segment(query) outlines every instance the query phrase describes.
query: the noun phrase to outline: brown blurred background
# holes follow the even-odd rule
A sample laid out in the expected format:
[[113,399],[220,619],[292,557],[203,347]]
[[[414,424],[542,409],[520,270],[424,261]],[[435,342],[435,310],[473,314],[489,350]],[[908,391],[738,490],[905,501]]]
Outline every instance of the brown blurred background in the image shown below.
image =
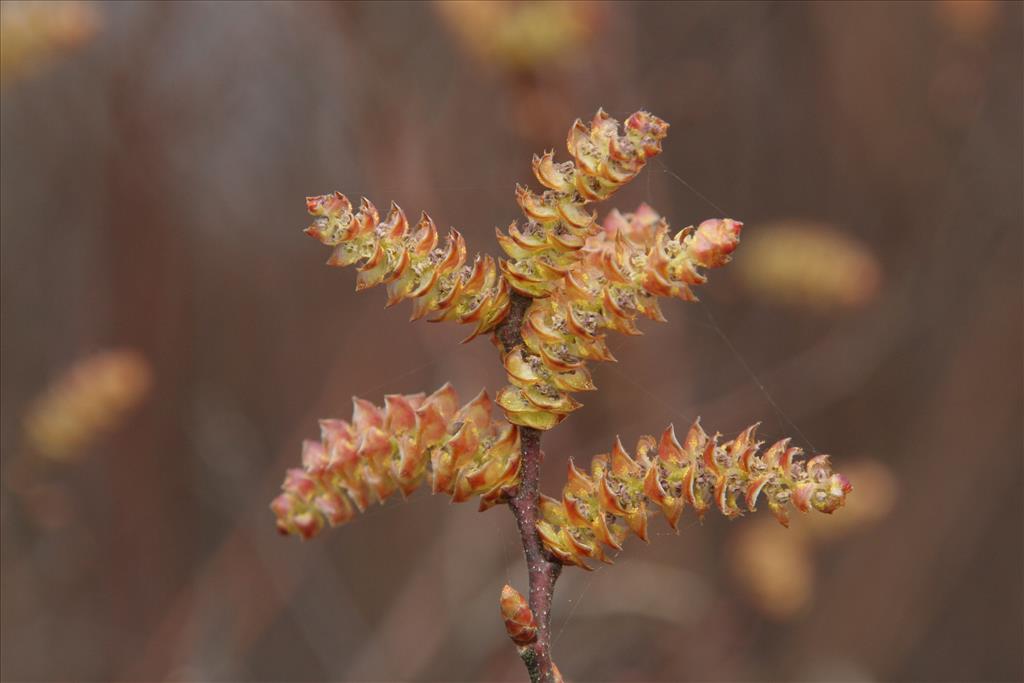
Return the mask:
[[1022,9],[1021,3],[428,4],[175,3],[2,4],[2,666],[3,680],[258,681],[518,681],[525,675],[496,612],[501,584],[527,585],[511,516],[501,508],[482,514],[425,494],[385,506],[308,544],[276,536],[267,505],[319,416],[348,416],[353,393],[379,403],[385,393],[431,390],[450,379],[465,398],[504,382],[495,351],[485,340],[459,347],[460,328],[406,323],[407,310],[383,310],[383,292],[354,293],[354,273],[323,267],[327,252],[304,235],[304,196],[338,189],[460,227],[473,249],[498,254],[492,231],[516,217],[514,182],[530,182],[530,154],[562,146],[571,121],[603,107],[618,119],[645,107],[673,124],[663,155],[611,203],[627,211],[646,200],[678,227],[724,213],[747,224],[736,261],[701,288],[702,303],[666,305],[667,325],[646,324],[644,338],[611,338],[619,363],[594,368],[600,392],[545,440],[544,491],[559,490],[568,457],[584,460],[612,444],[694,419],[728,434],[761,419],[763,439],[792,435],[804,448],[830,452],[855,486],[849,507],[827,519],[799,519],[785,532],[765,512],[734,522],[688,517],[678,538],[658,523],[650,546],[633,540],[613,568],[563,574],[553,616],[556,661],[572,681],[1017,681],[1022,679]]

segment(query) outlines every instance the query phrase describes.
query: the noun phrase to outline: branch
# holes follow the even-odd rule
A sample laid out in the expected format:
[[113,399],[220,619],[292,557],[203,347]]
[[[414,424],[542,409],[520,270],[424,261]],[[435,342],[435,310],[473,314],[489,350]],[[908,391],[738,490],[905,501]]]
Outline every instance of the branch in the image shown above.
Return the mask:
[[[543,456],[540,447],[541,431],[523,426],[520,431],[522,460],[520,485],[508,503],[517,523],[528,569],[529,583],[529,605],[537,624],[537,637],[532,643],[520,648],[520,653],[527,667],[532,683],[552,683],[559,678],[551,659],[550,624],[550,611],[555,583],[563,566],[547,553],[537,532],[540,464]],[[506,352],[523,343],[520,330],[523,315],[532,300],[517,293],[512,293],[509,314],[494,332]]]

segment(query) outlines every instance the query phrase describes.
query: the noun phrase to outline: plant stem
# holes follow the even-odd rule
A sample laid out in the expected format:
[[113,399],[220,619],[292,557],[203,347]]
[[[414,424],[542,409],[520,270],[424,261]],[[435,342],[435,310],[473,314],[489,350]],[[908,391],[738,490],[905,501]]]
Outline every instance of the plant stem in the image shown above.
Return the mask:
[[[520,431],[522,461],[520,484],[509,505],[516,520],[527,564],[529,581],[529,604],[537,625],[537,638],[533,643],[520,648],[520,654],[527,667],[532,683],[552,683],[555,679],[551,657],[550,611],[555,583],[563,567],[545,551],[536,529],[538,513],[540,464],[543,456],[540,447],[541,431],[521,426]],[[506,352],[522,343],[520,328],[524,312],[532,300],[513,293],[508,317],[496,328],[495,333]]]
[[527,564],[529,579],[529,603],[538,627],[536,641],[527,647],[522,654],[533,683],[553,681],[551,656],[550,629],[550,611],[555,583],[561,572],[562,564],[552,560],[544,549],[536,530],[536,523],[538,515],[538,483],[541,458],[539,431],[531,428],[522,428],[521,433],[523,459],[520,486],[509,504],[516,519]]

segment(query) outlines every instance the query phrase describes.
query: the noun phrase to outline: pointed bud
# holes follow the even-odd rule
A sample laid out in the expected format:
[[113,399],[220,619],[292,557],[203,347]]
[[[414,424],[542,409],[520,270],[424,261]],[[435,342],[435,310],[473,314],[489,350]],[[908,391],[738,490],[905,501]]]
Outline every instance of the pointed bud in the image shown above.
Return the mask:
[[743,223],[730,219],[709,219],[700,224],[696,231],[690,238],[688,242],[688,251],[691,257],[699,265],[706,268],[716,268],[726,264],[731,260],[730,254],[735,250],[739,243]]
[[500,601],[500,607],[502,615],[509,637],[519,646],[524,646],[536,641],[537,626],[532,612],[523,596],[507,583],[502,590]]

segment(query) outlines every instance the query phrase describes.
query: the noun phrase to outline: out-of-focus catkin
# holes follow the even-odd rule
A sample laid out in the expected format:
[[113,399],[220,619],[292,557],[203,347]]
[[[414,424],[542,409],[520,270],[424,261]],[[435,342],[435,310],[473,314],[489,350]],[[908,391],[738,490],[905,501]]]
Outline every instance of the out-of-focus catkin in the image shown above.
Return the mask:
[[74,458],[96,438],[114,427],[141,402],[150,389],[152,374],[150,365],[144,356],[134,350],[110,349],[85,358],[76,363],[52,384],[34,403],[25,417],[24,427],[27,443],[42,456],[54,460],[66,461]]
[[92,39],[100,28],[101,16],[94,3],[75,1],[50,2],[15,0],[5,0],[0,6],[0,85],[6,86],[15,80],[32,75],[61,56],[72,51]]
[[397,491],[407,497],[423,483],[429,483],[434,493],[445,492],[456,502],[463,502],[474,496],[481,496],[481,511],[503,501],[518,482],[521,457],[518,428],[502,420],[491,420],[492,404],[485,391],[459,409],[457,392],[448,383],[428,397],[423,394],[386,396],[383,409],[356,397],[351,422],[337,419],[321,420],[321,441],[304,441],[302,452],[302,468],[288,470],[280,495],[271,503],[280,533],[312,538],[327,524],[334,526],[346,523],[374,502],[384,502]]
[[883,278],[880,262],[867,246],[853,236],[826,225],[793,221],[760,225],[744,247],[744,257],[736,269],[739,279],[752,295],[771,302],[809,311],[832,313],[865,306],[878,297]]
[[644,167],[649,159],[661,152],[661,140],[667,135],[668,123],[651,114],[640,110],[627,118],[621,133],[618,122],[600,109],[588,125],[577,119],[569,133],[566,147],[573,160],[557,164],[551,151],[540,157],[534,156],[532,166],[537,180],[547,189],[539,195],[522,186],[517,186],[516,198],[528,221],[520,227],[515,221],[509,226],[507,235],[497,231],[497,240],[511,260],[500,263],[511,287],[525,296],[538,297],[549,295],[561,280],[565,272],[576,260],[587,239],[599,230],[595,215],[586,209],[587,204],[605,200],[634,178]]
[[348,266],[359,262],[356,291],[380,284],[386,284],[388,307],[410,298],[413,303],[412,320],[433,314],[432,321],[450,320],[475,326],[466,341],[494,328],[508,313],[510,291],[508,283],[499,273],[491,256],[477,256],[472,266],[466,265],[466,244],[460,233],[452,228],[443,249],[438,247],[438,232],[432,220],[425,212],[416,226],[411,226],[402,210],[393,202],[385,220],[381,221],[378,209],[364,197],[357,211],[344,194],[337,193],[307,198],[307,211],[315,217],[305,232],[334,250],[327,264],[334,266]]
[[569,266],[548,297],[535,299],[525,314],[521,331],[524,344],[504,355],[504,365],[511,385],[499,392],[497,400],[512,423],[548,430],[581,405],[570,393],[595,389],[585,362],[614,360],[602,331],[609,329],[632,335],[641,334],[635,323],[638,315],[657,321],[665,321],[656,298],[672,297],[695,302],[691,287],[707,281],[701,270],[725,266],[738,244],[742,223],[729,219],[711,219],[670,236],[667,222],[647,205],[641,205],[634,214],[622,214],[614,210],[605,220],[602,231],[588,239],[576,262]]
[[813,599],[816,570],[808,539],[797,529],[781,529],[766,519],[760,519],[736,529],[735,535],[730,538],[726,549],[730,573],[739,586],[740,591],[758,612],[775,621],[786,621],[798,615]]
[[858,495],[850,497],[844,505],[843,514],[827,518],[820,515],[810,515],[799,519],[788,529],[780,529],[763,518],[740,527],[729,537],[726,547],[731,572],[736,582],[756,610],[774,620],[782,621],[794,618],[813,600],[816,580],[816,545],[833,542],[878,523],[891,513],[898,492],[896,478],[888,466],[877,460],[865,459],[844,464],[844,472],[858,484]]
[[499,2],[463,2],[459,0],[437,0],[431,5],[460,47],[484,67],[494,68],[511,75],[559,72],[586,58],[587,51],[597,34],[604,17],[602,4],[577,0],[551,0],[539,3]]
[[639,439],[634,457],[630,457],[617,438],[611,453],[594,456],[589,476],[569,461],[568,478],[560,501],[545,497],[541,501],[541,517],[537,528],[545,547],[563,563],[588,568],[585,559],[611,562],[604,549],[620,550],[629,531],[646,541],[650,506],[656,506],[674,530],[687,503],[701,516],[713,507],[729,518],[741,516],[743,507],[752,512],[762,498],[781,524],[788,525],[788,505],[804,512],[814,509],[828,514],[841,507],[852,488],[845,476],[832,472],[828,455],[817,455],[805,461],[798,458],[803,452],[783,438],[761,453],[762,443],[755,440],[755,424],[730,441],[718,444],[719,434],[709,438],[697,421],[692,425],[682,445],[678,442],[671,424],[658,440],[648,434]]

